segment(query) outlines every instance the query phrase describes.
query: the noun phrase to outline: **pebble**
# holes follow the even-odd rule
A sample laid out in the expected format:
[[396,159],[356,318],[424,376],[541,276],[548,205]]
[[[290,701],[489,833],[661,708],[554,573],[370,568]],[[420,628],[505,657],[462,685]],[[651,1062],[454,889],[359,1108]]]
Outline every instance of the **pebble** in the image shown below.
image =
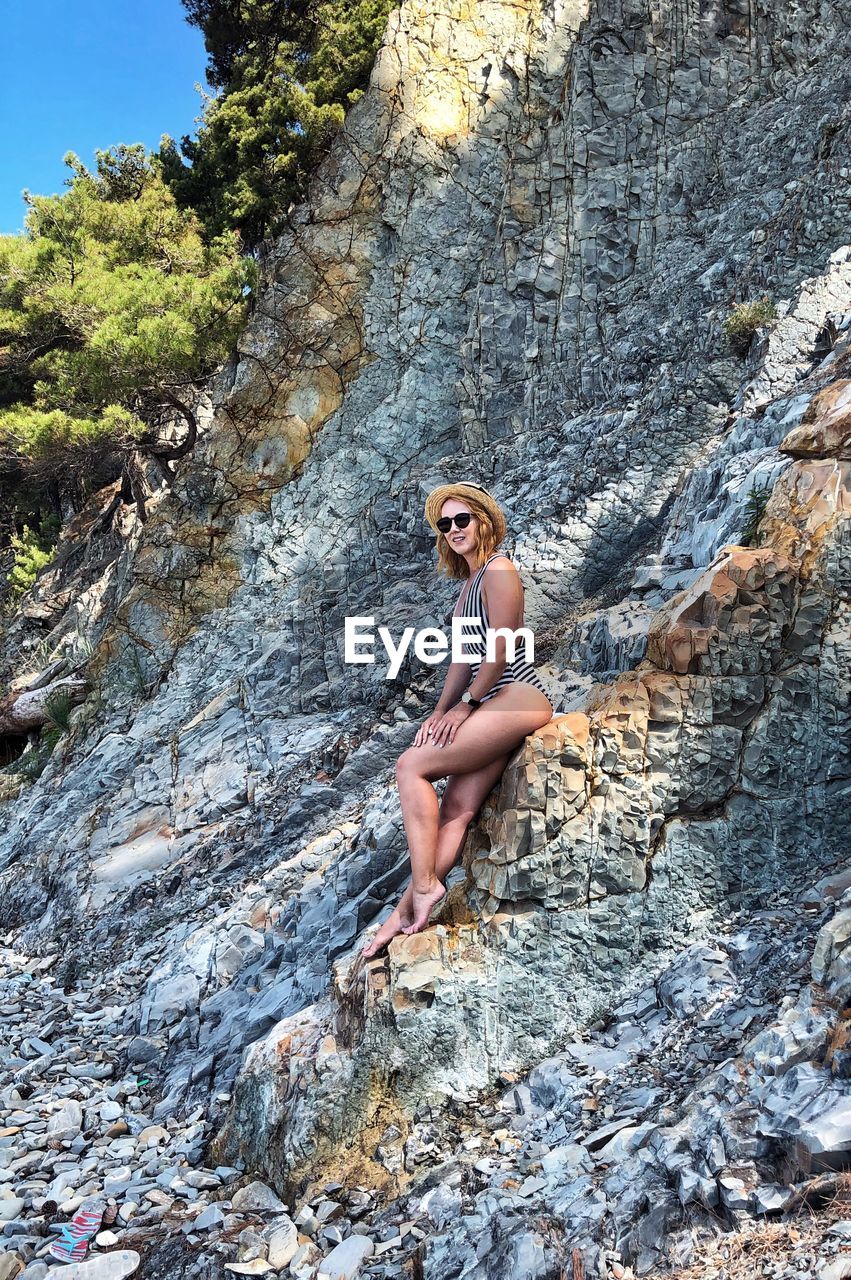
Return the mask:
[[109,1197],[126,1191],[133,1177],[133,1169],[129,1166],[123,1166],[105,1173],[103,1180],[104,1193]]
[[183,1181],[189,1186],[197,1190],[210,1190],[218,1188],[221,1184],[218,1176],[208,1171],[204,1170],[189,1169],[183,1175]]
[[224,1222],[224,1214],[218,1206],[211,1205],[206,1208],[192,1220],[191,1227],[196,1230],[209,1230],[221,1226]]
[[321,1201],[314,1211],[314,1215],[318,1223],[323,1225],[343,1216],[345,1212],[343,1205],[338,1202],[330,1200]]
[[281,1215],[272,1228],[267,1231],[266,1236],[268,1247],[268,1260],[275,1270],[283,1270],[290,1262],[299,1248],[299,1234],[294,1222],[285,1215]]
[[322,1257],[321,1251],[314,1242],[308,1241],[299,1248],[290,1263],[289,1273],[293,1280],[314,1280],[317,1270],[317,1266]]
[[317,1275],[317,1280],[355,1280],[360,1273],[364,1261],[374,1253],[373,1241],[366,1236],[352,1235],[334,1248],[321,1262]]
[[260,1181],[254,1181],[234,1192],[232,1199],[232,1207],[235,1212],[264,1214],[265,1213],[277,1214],[286,1212],[286,1207],[272,1189]]
[[162,1125],[149,1125],[142,1129],[138,1135],[138,1142],[143,1145],[154,1146],[168,1141],[169,1135],[167,1130]]
[[817,1273],[817,1280],[847,1280],[851,1275],[851,1256],[834,1258],[819,1265]]
[[121,1280],[132,1275],[138,1270],[141,1260],[140,1255],[134,1250],[119,1250],[91,1258],[81,1262],[64,1265],[59,1273],[63,1280]]

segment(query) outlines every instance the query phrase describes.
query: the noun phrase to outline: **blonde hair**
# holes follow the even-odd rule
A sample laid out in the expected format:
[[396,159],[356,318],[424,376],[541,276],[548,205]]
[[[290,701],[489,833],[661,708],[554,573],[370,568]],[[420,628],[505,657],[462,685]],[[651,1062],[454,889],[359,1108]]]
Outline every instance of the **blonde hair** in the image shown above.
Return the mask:
[[464,580],[470,577],[470,569],[465,559],[452,548],[446,537],[437,528],[437,521],[441,516],[442,507],[447,500],[454,499],[463,502],[478,521],[476,568],[480,567],[504,539],[507,529],[505,516],[493,497],[484,489],[477,485],[461,482],[439,486],[428,495],[425,505],[425,518],[437,534],[438,564],[435,571],[452,579]]

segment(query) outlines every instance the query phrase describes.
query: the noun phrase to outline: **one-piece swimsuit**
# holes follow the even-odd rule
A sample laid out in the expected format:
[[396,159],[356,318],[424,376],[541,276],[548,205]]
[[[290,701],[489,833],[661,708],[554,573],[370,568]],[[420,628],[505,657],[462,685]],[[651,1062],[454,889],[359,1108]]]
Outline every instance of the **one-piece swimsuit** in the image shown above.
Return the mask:
[[[494,552],[475,574],[460,614],[457,605],[453,616],[462,616],[476,621],[463,623],[461,627],[465,652],[476,655],[476,660],[471,665],[470,685],[486,656],[486,634],[489,623],[487,612],[481,589],[481,583],[485,570],[492,559],[505,554],[504,552]],[[546,690],[534,666],[527,660],[525,640],[521,637],[518,643],[514,659],[507,663],[505,670],[495,685],[479,701],[485,701],[495,696],[498,691],[510,684],[517,682],[529,684],[538,689],[547,696]]]

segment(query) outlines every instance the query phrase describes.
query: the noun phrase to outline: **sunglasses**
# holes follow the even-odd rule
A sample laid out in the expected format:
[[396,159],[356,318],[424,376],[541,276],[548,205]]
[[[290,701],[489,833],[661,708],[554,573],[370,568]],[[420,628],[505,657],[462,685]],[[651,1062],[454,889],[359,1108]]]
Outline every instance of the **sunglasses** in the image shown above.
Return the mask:
[[444,517],[436,521],[436,527],[441,533],[445,534],[450,531],[454,522],[459,529],[466,529],[473,517],[470,512],[463,512],[451,517]]

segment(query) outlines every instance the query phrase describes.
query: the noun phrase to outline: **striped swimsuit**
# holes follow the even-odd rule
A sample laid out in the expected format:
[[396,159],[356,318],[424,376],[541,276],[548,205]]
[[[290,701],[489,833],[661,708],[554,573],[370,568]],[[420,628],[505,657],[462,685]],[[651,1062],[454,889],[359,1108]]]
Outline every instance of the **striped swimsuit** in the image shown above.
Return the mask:
[[[461,612],[457,605],[453,615],[472,618],[477,621],[463,623],[461,627],[465,652],[478,654],[475,662],[471,664],[471,674],[469,684],[474,680],[486,655],[486,633],[489,623],[486,607],[481,591],[481,581],[486,568],[492,559],[506,553],[494,552],[475,574]],[[533,665],[526,660],[526,648],[522,636],[517,646],[515,660],[507,662],[506,668],[495,685],[482,697],[481,701],[489,700],[501,689],[514,682],[527,683],[538,689],[547,696],[546,690]]]

